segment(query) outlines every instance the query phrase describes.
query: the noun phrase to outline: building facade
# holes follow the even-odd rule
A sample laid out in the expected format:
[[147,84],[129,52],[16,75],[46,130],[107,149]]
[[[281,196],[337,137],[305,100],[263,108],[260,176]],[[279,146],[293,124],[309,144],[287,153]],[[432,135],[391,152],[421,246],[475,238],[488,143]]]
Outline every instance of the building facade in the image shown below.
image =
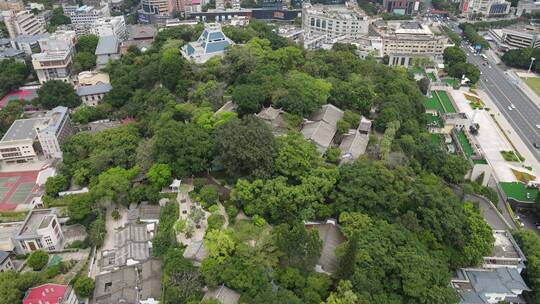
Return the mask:
[[453,45],[445,35],[435,35],[427,24],[420,23],[415,21],[387,21],[379,20],[372,23],[370,27],[370,34],[380,37],[382,43],[381,50],[382,56],[389,56],[389,65],[398,66],[407,66],[411,65],[414,58],[422,57],[431,59],[435,61],[441,60],[445,48]]
[[39,49],[39,40],[48,38],[51,35],[47,33],[41,33],[43,34],[33,35],[20,35],[14,39],[10,41],[12,48],[23,51],[28,55],[31,55],[35,50]]
[[0,251],[0,273],[3,272],[15,269],[10,257],[10,255],[9,253],[4,251]]
[[416,0],[383,0],[383,7],[386,12],[398,15],[406,15],[408,16],[417,14],[419,10],[420,6],[420,1]]
[[489,34],[495,41],[498,45],[499,48],[504,49],[535,48],[540,47],[540,30],[534,26],[525,25],[527,26],[498,29],[490,29]]
[[84,5],[79,7],[67,6],[63,7],[65,15],[71,19],[71,25],[72,29],[76,31],[77,35],[85,35],[91,33],[91,29],[96,21],[101,18],[110,16],[109,6],[106,4],[100,7],[96,7]]
[[460,11],[465,15],[470,17],[475,16],[494,17],[507,15],[510,11],[511,3],[505,0],[462,0],[460,4]]
[[75,51],[76,35],[74,31],[57,31],[48,38],[39,40],[39,44],[41,49],[41,53],[35,54],[32,55],[32,63],[40,83],[43,83],[49,80],[61,80],[65,82],[71,82],[71,73]]
[[38,19],[32,12],[27,10],[21,11],[7,11],[1,12],[8,32],[11,39],[15,39],[18,35],[34,35],[41,34],[46,32],[44,27]]
[[8,10],[19,11],[24,10],[24,2],[21,0],[0,0],[0,10]]
[[169,15],[169,12],[172,12],[172,1],[166,0],[142,0],[141,2],[142,6],[142,10],[146,13],[158,15]]
[[67,136],[73,134],[73,130],[67,107],[58,106],[47,112],[45,119],[37,123],[34,127],[36,131],[38,141],[39,141],[43,155],[48,158],[62,158],[62,151],[60,147]]
[[522,0],[518,2],[516,10],[516,16],[520,17],[524,14],[532,14],[540,12],[540,2],[538,2],[530,0]]
[[107,92],[109,92],[112,88],[111,84],[105,83],[98,83],[98,84],[86,86],[81,86],[77,88],[77,94],[81,99],[83,103],[88,106],[95,106],[99,104],[102,100]]
[[62,249],[64,237],[56,213],[51,209],[33,209],[27,216],[23,224],[15,237],[15,241],[17,242],[18,251],[23,254],[30,253],[36,250],[52,251]]
[[197,41],[188,43],[182,47],[181,52],[184,57],[197,63],[203,63],[215,56],[223,56],[226,48],[234,44],[234,42],[224,35],[221,29],[221,25],[217,23],[205,23],[205,29]]
[[302,11],[302,28],[306,37],[315,36],[325,36],[329,39],[335,39],[339,37],[345,37],[358,38],[368,34],[369,26],[368,16],[354,2],[348,2],[343,5],[328,5],[304,3]]
[[116,16],[114,17],[104,17],[97,19],[90,29],[90,33],[91,33],[99,37],[108,36],[116,36],[119,40],[123,41],[127,39],[127,30],[125,21],[124,16]]

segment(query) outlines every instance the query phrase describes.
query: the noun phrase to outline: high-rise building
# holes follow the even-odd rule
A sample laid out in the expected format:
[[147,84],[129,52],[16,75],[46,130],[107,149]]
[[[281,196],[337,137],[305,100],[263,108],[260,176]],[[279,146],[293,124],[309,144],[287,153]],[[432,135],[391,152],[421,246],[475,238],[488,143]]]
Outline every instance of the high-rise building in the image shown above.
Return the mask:
[[70,6],[63,6],[64,14],[71,19],[71,27],[76,31],[77,35],[82,35],[89,34],[91,29],[96,21],[101,18],[110,16],[109,8],[107,4],[102,5],[104,6],[98,7],[88,6],[86,5],[78,7]]
[[143,0],[141,2],[142,4],[142,8],[144,12],[153,14],[158,15],[167,15],[171,12],[173,11],[174,4],[174,0]]
[[45,29],[39,20],[34,16],[32,12],[26,10],[17,12],[12,10],[10,11],[3,11],[2,14],[9,36],[13,39],[20,35],[35,35],[45,33]]
[[0,10],[10,10],[19,11],[24,10],[24,4],[22,0],[0,0]]

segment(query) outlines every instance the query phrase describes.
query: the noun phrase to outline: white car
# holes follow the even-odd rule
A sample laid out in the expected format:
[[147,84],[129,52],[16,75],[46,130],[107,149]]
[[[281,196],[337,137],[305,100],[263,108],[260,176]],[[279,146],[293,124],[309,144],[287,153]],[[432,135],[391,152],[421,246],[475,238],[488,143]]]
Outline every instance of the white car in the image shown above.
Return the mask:
[[511,111],[512,109],[512,107],[510,106],[508,106],[508,110]]
[[540,129],[540,124],[537,124],[535,125],[537,129]]
[[516,108],[514,104],[511,104],[511,106],[514,110]]

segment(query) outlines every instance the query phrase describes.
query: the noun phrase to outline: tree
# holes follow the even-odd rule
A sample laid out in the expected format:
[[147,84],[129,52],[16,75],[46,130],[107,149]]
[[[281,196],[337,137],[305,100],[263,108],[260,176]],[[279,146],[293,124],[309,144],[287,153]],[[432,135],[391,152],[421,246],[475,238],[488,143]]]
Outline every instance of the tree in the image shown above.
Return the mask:
[[172,171],[169,165],[165,164],[155,163],[148,171],[146,175],[148,179],[154,187],[160,190],[164,187],[169,185],[171,181],[172,177]]
[[212,148],[212,139],[209,133],[201,127],[193,123],[182,123],[169,121],[157,130],[154,139],[153,149],[156,162],[170,165],[176,176],[188,176],[207,169],[211,158]]
[[46,265],[48,261],[48,255],[45,251],[41,250],[34,250],[27,259],[26,264],[30,267],[35,271],[39,271],[43,269]]
[[285,265],[298,268],[300,270],[306,272],[312,270],[319,258],[322,247],[322,242],[319,238],[317,229],[307,230],[301,222],[293,225],[283,224],[276,227],[273,232],[278,249],[283,253],[282,259]]
[[95,35],[91,34],[86,34],[88,35],[83,35],[79,36],[77,40],[76,49],[78,53],[84,52],[92,54],[94,54],[99,40],[99,37]]
[[339,264],[338,272],[337,273],[339,278],[343,280],[348,280],[354,274],[354,269],[350,264],[355,264],[358,251],[359,232],[355,231],[352,236],[347,242],[347,246],[344,253],[342,257],[340,257]]
[[75,55],[74,64],[74,68],[75,72],[79,72],[89,70],[93,68],[96,64],[96,57],[93,53],[85,52],[79,52]]
[[114,167],[102,173],[98,177],[98,182],[91,190],[91,194],[95,199],[107,202],[111,202],[116,204],[121,203],[127,206],[130,204],[129,195],[131,187],[131,181],[139,172],[139,167],[134,167],[128,170],[120,167]]
[[258,113],[260,110],[267,97],[264,91],[261,90],[259,86],[255,85],[247,84],[242,84],[234,88],[232,96],[232,100],[234,101],[237,106],[237,111],[240,116],[249,114]]
[[472,203],[467,202],[463,205],[463,209],[467,217],[467,230],[466,239],[467,237],[466,243],[463,249],[463,258],[466,260],[460,263],[463,265],[478,265],[483,261],[483,257],[489,255],[493,249],[495,238],[494,240],[492,229],[484,219],[478,210],[475,210]]
[[352,290],[352,285],[350,281],[341,280],[338,285],[337,292],[332,292],[324,304],[358,304],[359,297]]
[[[0,132],[4,133],[8,130],[15,120],[20,118],[24,111],[23,108],[23,101],[11,101],[0,110]],[[1,63],[6,61],[0,61],[0,66]]]
[[252,116],[246,116],[241,120],[237,119],[233,119],[216,128],[214,135],[214,145],[215,161],[222,166],[229,175],[235,177],[244,176],[248,175],[254,177],[268,177],[273,173],[274,169],[273,167],[274,159],[277,153],[277,144],[268,126],[260,120]]
[[90,193],[81,193],[83,194],[68,195],[63,198],[67,202],[69,218],[75,222],[79,222],[83,220],[89,216],[93,211],[94,205]]
[[74,290],[78,297],[87,298],[91,296],[92,295],[94,290],[95,285],[95,281],[88,277],[79,277],[76,281],[74,285]]
[[427,94],[429,89],[430,81],[427,77],[424,77],[417,81],[417,84],[419,88],[423,94]]
[[107,233],[105,221],[102,215],[100,215],[95,221],[90,224],[88,236],[91,243],[98,248],[102,246],[104,242]]
[[218,200],[219,198],[219,193],[218,188],[214,185],[204,185],[200,190],[198,194],[202,201],[208,206],[214,205]]
[[222,263],[232,255],[235,249],[236,245],[234,241],[230,235],[225,232],[221,230],[211,230],[207,232],[204,241],[205,247],[208,252],[208,256],[217,263]]
[[58,80],[49,80],[42,85],[37,91],[38,96],[37,98],[37,102],[47,109],[51,109],[57,106],[63,106],[72,108],[80,105],[81,101],[79,97],[71,85],[62,81]]
[[3,96],[11,91],[16,89],[23,84],[25,80],[29,73],[27,66],[24,63],[18,62],[13,59],[0,61],[0,96],[4,97]]
[[64,191],[68,189],[69,185],[69,182],[66,176],[61,174],[57,174],[59,175],[48,177],[45,183],[45,190],[46,194],[52,197],[56,197],[60,191]]
[[295,71],[290,71],[285,82],[285,89],[275,92],[272,98],[274,103],[279,107],[283,107],[285,111],[302,116],[306,116],[318,110],[327,100],[329,96],[331,88],[331,84],[322,79],[318,79],[304,73]]
[[169,48],[164,51],[160,59],[159,64],[159,71],[160,79],[165,87],[171,91],[174,92],[179,80],[183,78],[189,72],[187,63],[182,57],[178,48]]
[[527,268],[524,269],[523,276],[527,284],[531,291],[525,291],[524,294],[527,303],[538,304],[540,299],[540,238],[533,231],[525,229],[520,229],[512,232],[518,244],[523,251],[527,259],[528,263]]
[[59,25],[68,24],[72,23],[71,22],[70,18],[64,15],[63,9],[60,7],[54,9],[53,8],[51,17],[49,21],[49,26],[51,27],[55,27]]
[[320,157],[313,143],[305,139],[300,133],[295,132],[291,132],[286,136],[277,137],[278,149],[277,157],[275,160],[275,165],[276,171],[280,174],[297,180],[302,176],[307,174],[320,163]]
[[458,63],[463,63],[467,62],[467,57],[464,51],[458,46],[454,46],[446,48],[445,48],[443,53],[443,57],[445,64],[452,65]]

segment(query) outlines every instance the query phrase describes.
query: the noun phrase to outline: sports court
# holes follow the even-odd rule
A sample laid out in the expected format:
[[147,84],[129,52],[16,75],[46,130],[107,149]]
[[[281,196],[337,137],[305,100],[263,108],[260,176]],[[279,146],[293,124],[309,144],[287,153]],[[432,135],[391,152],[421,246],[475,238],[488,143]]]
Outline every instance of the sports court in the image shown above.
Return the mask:
[[37,190],[36,181],[39,171],[29,171],[27,172],[18,172],[0,173],[0,210],[12,210],[16,209],[17,205],[24,203],[25,201],[32,192]]
[[21,90],[12,92],[5,96],[0,100],[0,108],[2,108],[6,106],[9,102],[16,100],[22,100],[29,101],[37,97],[37,90],[33,89],[24,89],[26,90]]

